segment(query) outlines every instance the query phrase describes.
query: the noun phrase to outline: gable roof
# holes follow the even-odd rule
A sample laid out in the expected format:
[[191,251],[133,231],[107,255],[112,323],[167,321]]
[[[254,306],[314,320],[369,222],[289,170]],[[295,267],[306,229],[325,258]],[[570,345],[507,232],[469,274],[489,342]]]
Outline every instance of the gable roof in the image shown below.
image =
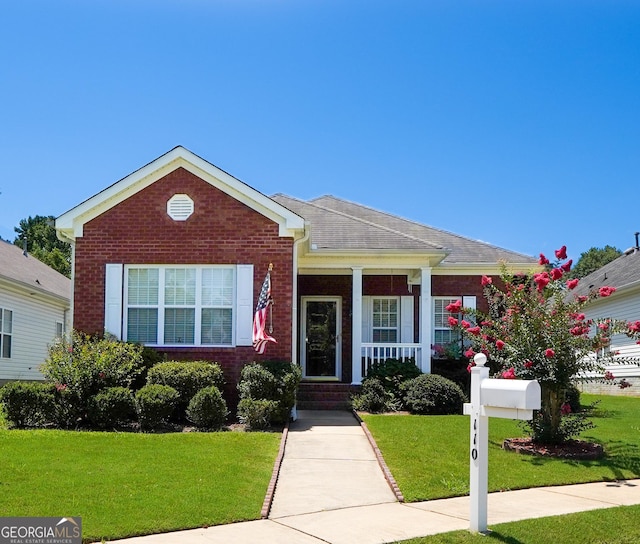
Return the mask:
[[329,195],[322,196],[306,202],[279,194],[271,197],[310,221],[312,242],[319,248],[350,249],[378,249],[419,250],[437,253],[443,256],[442,264],[494,264],[500,261],[523,265],[534,265],[538,263],[534,257],[511,251],[483,242],[468,238],[355,203]]
[[580,280],[577,287],[572,292],[574,296],[586,295],[591,291],[599,288],[603,286],[610,286],[615,287],[619,292],[636,286],[640,286],[640,251],[634,250],[621,256],[581,279]]
[[110,209],[134,194],[144,189],[174,170],[183,168],[261,214],[279,224],[280,236],[292,236],[295,231],[305,229],[303,219],[253,188],[227,173],[181,146],[177,147],[118,181],[60,216],[56,220],[56,229],[61,237],[67,241],[74,241],[76,237],[82,237],[84,224]]
[[22,249],[6,241],[0,241],[0,279],[32,294],[36,293],[56,297],[69,303],[71,294],[71,280],[29,254],[25,255]]

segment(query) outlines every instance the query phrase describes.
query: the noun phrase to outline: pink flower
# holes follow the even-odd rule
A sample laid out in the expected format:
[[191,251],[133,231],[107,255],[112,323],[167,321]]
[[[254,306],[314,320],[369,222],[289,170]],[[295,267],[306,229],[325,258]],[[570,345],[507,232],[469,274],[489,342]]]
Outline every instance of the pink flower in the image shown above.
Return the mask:
[[630,332],[640,332],[640,321],[635,321],[634,323],[630,322],[627,325],[628,328]]
[[541,266],[549,264],[549,261],[542,252],[539,255],[539,261],[538,261]]
[[470,362],[467,367],[467,371],[470,373],[472,368],[476,366],[475,362]]
[[455,318],[451,316],[448,317],[448,322],[451,327],[457,326],[458,324],[458,319]]
[[599,328],[603,331],[608,331],[609,329],[609,323],[607,322],[603,322],[598,324],[598,328]]
[[614,293],[617,289],[614,287],[608,286],[604,286],[599,288],[599,295],[602,297],[607,297]]
[[571,268],[573,260],[568,260],[567,262],[562,265],[561,266],[560,268],[565,272],[569,272]]
[[469,322],[463,319],[460,323],[461,327],[464,329],[468,329],[471,325]]
[[496,347],[498,350],[502,350],[504,348],[505,344],[505,342],[501,340],[497,340],[496,343]]
[[524,363],[524,367],[528,369],[533,367],[534,363],[531,361],[529,360]]
[[56,384],[55,387],[57,391],[63,391],[67,389],[67,384]]
[[581,303],[583,303],[587,301],[588,300],[588,296],[584,295],[582,295],[577,297],[576,296],[576,300]]
[[546,286],[550,281],[549,275],[547,272],[544,272],[540,273],[534,274],[534,281],[537,285],[538,292],[542,292]]
[[545,357],[550,358],[554,357],[555,356],[555,352],[553,349],[549,348],[545,350]]
[[470,359],[472,359],[476,353],[475,353],[471,347],[464,352],[464,356]]
[[554,281],[558,280],[563,276],[564,272],[562,269],[558,268],[554,268],[551,272],[551,277]]
[[566,248],[567,250],[566,246],[563,245],[560,249],[556,250],[555,251],[556,258],[560,260],[565,260],[567,257]]
[[606,371],[604,375],[604,379],[607,380],[615,380],[615,377],[612,372],[608,371]]
[[457,300],[457,301],[446,306],[445,309],[448,312],[453,314],[460,313],[462,309],[462,302],[461,300]]
[[476,327],[471,327],[467,329],[467,332],[473,335],[477,336],[480,334],[480,330],[481,330],[479,326],[474,326]]
[[570,333],[574,336],[580,336],[586,333],[589,329],[584,327],[580,325],[577,325],[570,329]]
[[566,282],[566,285],[569,290],[572,290],[578,285],[579,281],[578,279],[571,279]]
[[488,276],[484,275],[483,275],[481,280],[481,284],[482,286],[486,286],[490,284],[492,284],[492,278]]
[[104,372],[100,372],[99,374],[99,378],[102,379],[103,379],[107,376],[106,375]]
[[511,368],[510,368],[502,373],[502,378],[505,379],[516,379],[515,370],[512,366]]
[[571,407],[569,403],[563,403],[561,407],[561,412],[563,415],[567,415],[571,413],[572,412]]

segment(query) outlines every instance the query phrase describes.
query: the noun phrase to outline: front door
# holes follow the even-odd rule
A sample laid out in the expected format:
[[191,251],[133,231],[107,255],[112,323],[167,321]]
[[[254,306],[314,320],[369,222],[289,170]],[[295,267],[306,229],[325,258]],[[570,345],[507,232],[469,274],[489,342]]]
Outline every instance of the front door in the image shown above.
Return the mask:
[[301,359],[304,378],[336,380],[341,378],[341,297],[302,297],[302,318]]

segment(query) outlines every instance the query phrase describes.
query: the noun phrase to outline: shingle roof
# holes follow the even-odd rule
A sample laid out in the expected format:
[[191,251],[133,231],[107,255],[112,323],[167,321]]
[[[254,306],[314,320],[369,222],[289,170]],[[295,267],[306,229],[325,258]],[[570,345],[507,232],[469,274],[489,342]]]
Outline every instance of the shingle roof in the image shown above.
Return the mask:
[[307,202],[279,194],[271,198],[300,215],[311,223],[312,243],[319,248],[348,249],[388,249],[432,251],[436,253],[448,253],[443,263],[459,264],[464,263],[495,263],[503,260],[512,263],[537,263],[535,258],[415,222],[407,219],[328,195],[316,198]]
[[628,254],[624,254],[611,262],[581,279],[578,285],[573,292],[574,296],[586,295],[591,291],[603,286],[611,286],[620,289],[631,285],[640,282],[640,251],[634,251]]
[[29,254],[25,255],[19,247],[5,241],[0,241],[0,277],[31,290],[35,292],[45,293],[70,300],[71,292],[71,280]]

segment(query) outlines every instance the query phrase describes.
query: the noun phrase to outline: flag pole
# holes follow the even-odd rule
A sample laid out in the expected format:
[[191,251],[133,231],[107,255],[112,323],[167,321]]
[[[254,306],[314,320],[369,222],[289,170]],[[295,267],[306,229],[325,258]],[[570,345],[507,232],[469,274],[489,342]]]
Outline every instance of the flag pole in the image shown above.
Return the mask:
[[[269,306],[270,317],[269,332],[271,335],[273,332],[273,298],[271,298]],[[270,274],[273,269],[273,263],[269,263],[269,265],[268,270]]]

